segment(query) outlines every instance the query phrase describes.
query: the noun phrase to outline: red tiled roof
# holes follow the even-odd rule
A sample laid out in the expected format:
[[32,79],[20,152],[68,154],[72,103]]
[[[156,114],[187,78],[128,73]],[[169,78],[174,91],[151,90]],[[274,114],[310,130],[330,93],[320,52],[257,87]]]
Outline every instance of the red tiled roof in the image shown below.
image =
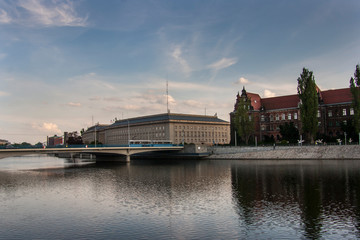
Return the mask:
[[278,97],[266,98],[262,99],[262,105],[264,106],[265,110],[284,109],[287,108],[295,108],[297,107],[299,102],[299,98],[298,95],[289,95],[287,96],[282,96]]
[[253,93],[249,93],[248,91],[247,95],[249,99],[250,97],[251,101],[251,105],[253,106],[254,110],[260,110],[261,106],[261,97],[257,94]]
[[352,102],[352,95],[350,89],[351,88],[345,88],[343,89],[337,89],[333,90],[321,91],[321,95],[324,102],[324,104],[334,104],[339,103]]
[[[267,98],[261,98],[258,94],[252,93],[247,92],[247,96],[251,99],[251,104],[255,110],[260,110],[262,105],[267,110],[285,109],[289,108],[297,108],[300,100],[297,94],[284,96],[275,97]],[[352,95],[349,87],[348,88],[340,89],[321,91],[320,89],[320,95],[323,100],[324,104],[330,104],[345,103],[352,102]]]

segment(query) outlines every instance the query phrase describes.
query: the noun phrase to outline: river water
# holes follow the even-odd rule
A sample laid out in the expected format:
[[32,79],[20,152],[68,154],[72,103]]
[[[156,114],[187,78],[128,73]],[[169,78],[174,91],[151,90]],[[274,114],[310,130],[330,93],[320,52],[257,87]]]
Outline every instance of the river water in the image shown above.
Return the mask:
[[351,239],[360,238],[360,161],[323,161],[319,160],[293,161],[230,161],[203,160],[199,161],[179,160],[158,161],[154,160],[133,161],[129,164],[97,164],[78,161],[74,162],[49,156],[27,156],[0,159],[0,239]]

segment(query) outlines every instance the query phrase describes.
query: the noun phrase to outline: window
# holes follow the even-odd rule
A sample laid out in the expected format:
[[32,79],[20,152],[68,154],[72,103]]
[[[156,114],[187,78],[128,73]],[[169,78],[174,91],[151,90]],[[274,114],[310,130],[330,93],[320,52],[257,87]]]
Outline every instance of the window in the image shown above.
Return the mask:
[[346,116],[347,114],[346,109],[343,109],[343,116]]
[[321,126],[321,122],[319,120],[318,125],[319,126]]
[[292,117],[291,113],[288,113],[288,120],[291,120],[292,118]]
[[284,112],[282,115],[282,120],[285,120],[286,118],[286,116]]
[[261,130],[264,131],[265,129],[265,125],[261,125]]
[[332,111],[333,110],[329,110],[328,113],[328,117],[332,117],[333,116]]
[[320,110],[318,110],[317,113],[317,117],[320,118],[321,116]]
[[277,113],[276,115],[276,119],[278,122],[279,118],[279,115]]
[[261,115],[261,120],[262,122],[265,121],[265,116],[263,115]]
[[347,124],[347,120],[344,120],[343,123],[346,127]]
[[270,121],[273,121],[273,115],[270,115]]
[[352,108],[350,108],[350,115],[354,115],[354,109]]
[[297,113],[294,113],[294,118],[295,120],[299,118],[298,117]]

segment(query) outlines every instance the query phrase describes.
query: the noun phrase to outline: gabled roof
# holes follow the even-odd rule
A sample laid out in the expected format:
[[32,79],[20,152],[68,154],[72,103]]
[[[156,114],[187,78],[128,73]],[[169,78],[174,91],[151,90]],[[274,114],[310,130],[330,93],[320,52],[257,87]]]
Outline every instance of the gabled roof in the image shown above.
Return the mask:
[[297,108],[298,106],[299,100],[300,102],[298,95],[288,95],[286,96],[275,97],[267,98],[263,98],[261,101],[262,105],[264,106],[265,110],[283,109],[292,108]]
[[248,98],[252,99],[251,100],[251,105],[254,109],[255,110],[260,110],[262,104],[261,103],[261,96],[260,98],[259,94],[251,93],[247,93]]
[[350,89],[351,88],[345,88],[341,89],[335,89],[333,90],[321,91],[321,94],[324,104],[328,104],[347,103],[352,102],[352,95]]

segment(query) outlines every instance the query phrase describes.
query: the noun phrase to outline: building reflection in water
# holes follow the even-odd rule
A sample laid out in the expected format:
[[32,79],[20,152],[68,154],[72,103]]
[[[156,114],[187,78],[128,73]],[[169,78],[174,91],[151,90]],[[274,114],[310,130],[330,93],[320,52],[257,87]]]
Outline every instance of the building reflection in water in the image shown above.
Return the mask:
[[[307,161],[253,161],[233,162],[231,169],[231,177],[234,201],[242,224],[248,229],[265,228],[269,229],[269,222],[282,222],[276,226],[280,230],[282,226],[289,224],[288,228],[296,232],[302,232],[305,238],[312,239],[317,239],[329,236],[335,236],[339,235],[345,238],[353,234],[360,236],[360,161]],[[263,229],[258,231],[267,231]],[[355,230],[355,233],[349,233]]]
[[[0,234],[4,239],[19,238],[66,239],[74,238],[89,239],[143,238],[160,239],[275,239],[349,239],[360,238],[360,161],[164,161],[133,161],[129,164],[99,164],[60,168],[57,159],[48,158],[47,168],[22,170],[0,171],[0,214],[4,220],[0,226]],[[27,161],[34,162],[36,158],[18,158],[19,162]],[[10,167],[4,160],[0,165]]]

